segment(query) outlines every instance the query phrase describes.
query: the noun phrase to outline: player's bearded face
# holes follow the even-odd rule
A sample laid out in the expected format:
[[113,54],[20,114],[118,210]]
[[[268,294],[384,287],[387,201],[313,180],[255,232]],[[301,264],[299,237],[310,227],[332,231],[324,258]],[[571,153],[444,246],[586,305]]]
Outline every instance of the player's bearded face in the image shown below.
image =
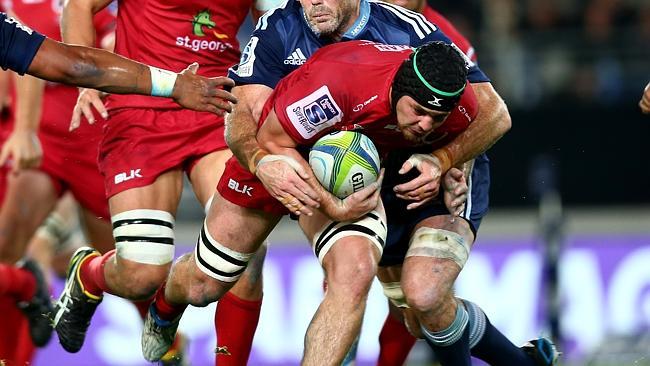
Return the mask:
[[357,0],[327,0],[319,1],[301,0],[302,5],[311,28],[320,35],[325,36],[333,35],[338,33],[342,34],[353,16],[356,15],[356,6]]
[[395,112],[397,119],[397,126],[405,139],[416,144],[426,144],[432,132],[443,124],[449,114],[448,112],[443,112],[429,109],[423,107],[412,98],[406,95],[399,98],[397,103]]

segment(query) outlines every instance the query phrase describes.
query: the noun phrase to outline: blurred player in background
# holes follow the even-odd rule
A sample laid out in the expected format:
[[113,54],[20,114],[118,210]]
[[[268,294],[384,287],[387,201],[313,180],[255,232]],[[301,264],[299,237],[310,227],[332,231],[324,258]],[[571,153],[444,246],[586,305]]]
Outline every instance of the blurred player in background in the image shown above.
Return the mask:
[[[81,349],[90,320],[105,291],[131,300],[142,300],[141,314],[145,315],[149,300],[167,276],[174,254],[174,221],[183,185],[183,173],[187,174],[198,200],[204,207],[208,206],[226,160],[231,156],[223,137],[223,119],[210,113],[199,113],[182,109],[167,100],[141,96],[108,96],[105,108],[96,90],[82,90],[71,128],[79,127],[82,113],[91,124],[96,121],[90,110],[97,109],[107,122],[100,148],[99,163],[110,206],[116,250],[103,255],[89,248],[82,249],[73,257],[65,291],[56,306],[55,328],[65,349],[73,353]],[[117,23],[115,52],[133,59],[168,69],[180,69],[188,60],[197,61],[201,66],[197,73],[208,76],[224,75],[230,65],[236,63],[240,56],[237,31],[252,9],[255,17],[259,15],[254,0],[218,2],[204,0],[192,1],[129,0],[120,2]],[[235,324],[224,331],[217,329],[219,339],[233,338],[231,352],[236,349],[242,358],[228,357],[221,364],[246,364],[259,314],[260,302],[234,298],[218,305],[229,309],[229,316]],[[111,1],[105,0],[72,0],[65,3],[61,32],[65,41],[90,46],[94,39],[91,17]]]
[[642,112],[646,114],[650,114],[650,82],[645,88],[641,99],[639,103],[639,107],[640,107]]
[[[82,232],[78,218],[77,205],[72,195],[68,191],[59,201],[55,209],[38,229],[30,241],[27,254],[27,260],[21,260],[18,268],[8,264],[0,264],[0,271],[3,277],[9,279],[16,278],[24,283],[36,278],[34,271],[36,265],[40,266],[38,277],[41,272],[45,289],[51,282],[49,276],[54,272],[58,277],[65,278],[67,263],[74,250],[85,243],[85,238]],[[0,359],[8,361],[8,365],[22,365],[31,363],[36,350],[30,331],[28,320],[22,312],[23,307],[16,307],[17,299],[0,289],[0,314],[2,314],[3,326],[0,330]],[[42,291],[43,298],[48,301],[50,297],[49,291]]]
[[[13,106],[15,121],[7,129],[10,133],[3,145],[0,154],[0,165],[7,163],[12,172],[6,176],[7,183],[6,195],[0,210],[0,260],[4,263],[13,264],[23,256],[29,243],[37,229],[54,208],[59,197],[66,191],[70,191],[82,204],[84,216],[90,239],[101,251],[109,251],[113,246],[110,225],[107,221],[108,207],[103,191],[96,188],[101,181],[95,158],[101,131],[97,128],[85,130],[71,137],[66,124],[76,100],[76,88],[60,84],[48,83],[31,76],[16,77],[16,89]],[[21,288],[22,301],[19,305],[29,320],[31,337],[36,346],[44,346],[51,336],[51,327],[48,314],[51,310],[50,298],[46,276],[39,268],[39,264],[50,266],[46,261],[23,260],[18,268],[13,271],[6,268],[5,279],[17,279],[10,287]],[[57,9],[61,10],[56,0],[38,3],[17,0],[8,3],[7,11],[44,35],[55,40],[60,37]],[[114,25],[113,17],[106,12],[97,17],[95,24],[101,31],[103,41],[105,34],[109,39]],[[19,345],[14,357],[22,361],[21,355],[28,355],[29,342],[18,338]],[[19,334],[20,322],[14,326],[3,327],[3,332]],[[35,292],[34,299],[28,302],[24,298]]]
[[[21,74],[26,73],[51,80],[96,87],[107,91],[149,94],[157,88],[156,79],[150,76],[154,70],[144,65],[99,50],[65,45],[48,38],[2,13],[0,23],[3,49],[0,57],[2,68],[9,68]],[[25,190],[43,188],[46,196],[52,191],[52,183],[70,182],[74,175],[66,175],[72,168],[88,170],[90,165],[97,171],[95,160],[96,147],[79,156],[75,156],[88,142],[84,139],[72,142],[66,139],[68,121],[60,121],[41,130],[42,137],[47,135],[49,147],[64,147],[55,154],[48,154],[43,165],[52,179],[51,183],[46,177],[43,187],[35,186],[29,180],[25,185],[11,184],[1,215],[5,215],[3,225],[7,224],[7,213],[13,211],[17,201],[22,208],[52,210],[53,203],[46,202],[42,207],[34,207],[38,195],[24,194]],[[26,261],[28,271],[8,265],[2,265],[3,274],[0,278],[0,288],[2,292],[17,297],[30,320],[32,338],[38,346],[46,343],[51,333],[49,321],[44,314],[48,313],[50,304],[45,282],[33,262]],[[17,126],[11,139],[3,144],[2,162],[11,157],[11,169],[16,172],[36,164],[41,156],[40,144],[32,138],[40,117],[41,107],[33,98],[40,99],[42,91],[33,78],[26,78],[18,93],[25,98],[19,97],[19,109]],[[202,110],[217,110],[215,104],[224,105],[217,97],[230,95],[217,89],[225,80],[201,78],[187,71],[178,75],[171,84],[171,92],[165,95],[173,98],[182,105]],[[38,222],[29,216],[27,225],[22,225],[26,218],[19,215],[8,219],[22,221],[5,229],[1,249],[3,260],[12,262],[23,253],[27,241]],[[28,20],[34,17],[54,38],[58,37],[58,25],[55,31],[49,22],[56,24],[57,17],[42,14],[58,10],[58,0],[51,3],[14,2],[11,10]],[[62,104],[50,103],[44,105],[55,109],[45,112],[43,118],[56,122],[56,117],[74,105],[75,93],[73,89],[71,106],[57,110]],[[68,188],[78,194],[92,191],[93,187],[84,187],[81,181],[72,187],[58,186],[61,190]],[[24,171],[10,178],[18,180],[29,174]],[[106,210],[105,198],[100,190],[101,203],[93,202],[98,206],[103,205]],[[79,161],[90,162],[80,167]],[[74,178],[88,179],[83,174]],[[93,197],[83,197],[86,203]],[[37,14],[43,15],[42,20]]]

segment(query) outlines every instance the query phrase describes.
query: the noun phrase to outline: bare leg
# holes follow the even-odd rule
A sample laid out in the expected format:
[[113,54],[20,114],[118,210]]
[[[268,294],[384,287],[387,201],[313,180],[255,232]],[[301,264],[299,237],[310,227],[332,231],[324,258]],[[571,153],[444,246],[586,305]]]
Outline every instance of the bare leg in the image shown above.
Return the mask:
[[[106,285],[112,294],[129,299],[139,300],[151,297],[167,277],[171,263],[159,265],[145,264],[122,258],[118,255],[112,255],[105,263],[103,271]],[[175,216],[182,189],[182,172],[178,170],[173,170],[162,174],[149,186],[130,189],[117,194],[109,199],[110,208],[112,216],[126,211],[138,209],[153,209],[167,212]]]
[[[322,261],[328,287],[324,298],[310,324],[305,337],[305,347],[302,365],[340,365],[343,361],[352,344],[359,333],[366,304],[367,295],[377,270],[377,264],[381,254],[378,248],[366,237],[355,235],[342,237],[336,241],[324,257]],[[301,216],[300,223],[306,235],[312,241],[318,231],[327,225],[327,221],[320,213],[310,217]]]
[[[212,238],[217,242],[231,250],[241,253],[250,253],[255,252],[278,222],[281,217],[272,215],[259,211],[244,208],[223,199],[217,191],[214,196],[211,208],[206,220],[207,224],[207,230]],[[195,253],[184,256],[175,263],[167,282],[165,297],[171,304],[191,304],[197,306],[204,306],[219,299],[235,283],[216,280],[209,276],[196,266]]]
[[0,212],[0,262],[14,263],[25,254],[27,246],[35,231],[53,209],[57,201],[57,196],[49,175],[37,170],[25,170],[16,175],[9,175],[6,196]]
[[112,226],[109,220],[99,218],[88,209],[82,208],[81,211],[81,220],[90,244],[101,253],[103,254],[115,248],[113,235]]

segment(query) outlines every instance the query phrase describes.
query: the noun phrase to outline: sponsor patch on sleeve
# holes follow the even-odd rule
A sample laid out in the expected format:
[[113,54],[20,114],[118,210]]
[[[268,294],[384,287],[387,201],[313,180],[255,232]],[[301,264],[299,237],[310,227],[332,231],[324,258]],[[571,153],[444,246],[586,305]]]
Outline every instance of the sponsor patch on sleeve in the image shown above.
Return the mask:
[[325,129],[330,127],[341,121],[343,116],[342,110],[336,103],[327,86],[324,85],[309,95],[293,103],[286,108],[286,112],[290,120],[297,131],[303,138],[308,139],[314,136]]

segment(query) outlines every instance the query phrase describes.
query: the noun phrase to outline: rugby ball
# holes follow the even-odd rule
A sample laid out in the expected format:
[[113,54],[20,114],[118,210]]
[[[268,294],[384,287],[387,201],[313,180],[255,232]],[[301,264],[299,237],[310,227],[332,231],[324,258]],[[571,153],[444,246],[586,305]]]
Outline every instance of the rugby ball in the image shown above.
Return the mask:
[[340,131],[323,136],[314,144],[309,154],[309,163],[318,181],[330,192],[340,198],[344,198],[353,193],[360,190],[376,181],[378,177],[380,168],[379,155],[374,144],[367,136],[355,131]]

